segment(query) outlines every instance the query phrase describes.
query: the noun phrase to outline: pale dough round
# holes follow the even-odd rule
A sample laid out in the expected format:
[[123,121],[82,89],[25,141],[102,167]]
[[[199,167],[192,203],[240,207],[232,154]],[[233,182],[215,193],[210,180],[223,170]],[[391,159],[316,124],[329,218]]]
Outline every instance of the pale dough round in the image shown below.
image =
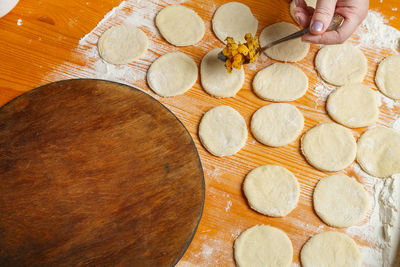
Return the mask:
[[260,108],[253,114],[251,122],[251,132],[258,141],[266,145],[274,147],[285,146],[295,141],[300,134],[304,126],[304,118],[302,114],[295,106],[284,103],[273,103]]
[[332,118],[339,123],[350,128],[356,128],[370,126],[376,122],[379,116],[379,110],[376,92],[364,85],[360,84],[353,84],[351,85],[346,85],[334,91],[329,97],[326,105],[327,111]]
[[265,225],[256,225],[246,230],[235,240],[234,247],[235,262],[238,267],[262,267],[269,266],[290,267],[292,263],[293,249],[291,241],[285,232],[277,228]]
[[109,29],[103,33],[98,42],[98,49],[99,53],[103,60],[111,64],[127,64],[137,59],[143,55],[146,51],[148,47],[148,39],[145,33],[141,30],[131,25],[121,25],[117,26],[114,26]]
[[325,81],[331,84],[340,86],[348,84],[358,83],[362,82],[367,72],[367,59],[360,49],[348,43],[336,45],[327,45],[321,48],[318,52],[315,61],[317,71]]
[[342,233],[333,231],[327,231],[315,235],[306,242],[301,251],[301,262],[303,267],[320,267],[324,266],[329,267],[362,267],[362,257],[358,246],[353,239]]
[[357,161],[365,172],[373,176],[383,178],[392,176],[393,174],[400,173],[400,133],[392,129],[381,127],[376,127],[366,131],[366,132],[361,135],[358,142]]
[[378,87],[381,92],[388,97],[396,100],[400,100],[400,55],[393,55],[385,58],[379,65],[377,71],[375,80]]
[[169,53],[160,57],[154,62],[152,64],[147,74],[147,80],[151,89],[159,95],[165,97],[180,95],[184,93],[194,85],[197,79],[198,73],[198,69],[196,64],[192,58],[180,52]]
[[201,82],[203,87],[206,92],[213,96],[218,98],[233,97],[241,88],[244,82],[245,76],[243,68],[239,69],[233,69],[232,73],[228,73],[225,66],[225,63],[219,60],[217,56],[221,49],[213,49],[204,56],[202,60],[200,69],[201,77]]
[[212,154],[219,157],[228,156],[235,154],[244,146],[247,139],[247,127],[244,118],[234,109],[228,106],[217,106],[205,113],[199,125],[199,136],[202,143],[207,150]]
[[299,67],[286,63],[275,63],[259,71],[253,80],[253,85],[254,91],[261,99],[272,101],[293,101],[303,96],[306,92],[308,88],[308,79],[305,73]]
[[10,12],[17,4],[20,1],[18,0],[5,0],[1,1],[0,2],[0,18],[4,16]]
[[353,162],[356,156],[357,146],[351,130],[335,123],[321,123],[310,130],[301,138],[301,151],[311,165],[320,170],[325,171],[336,171],[343,170]]
[[245,5],[241,3],[237,2],[229,2],[219,7],[216,11],[214,15],[212,20],[212,24],[213,30],[215,34],[222,42],[226,43],[225,39],[228,37],[233,37],[235,41],[243,43],[246,42],[244,38],[245,34],[250,33],[255,36],[258,26],[258,21],[253,15],[250,9]]
[[[290,13],[293,19],[296,21],[296,19],[294,15],[294,10],[296,7],[295,0],[293,0],[290,4]],[[305,0],[305,1],[307,5],[307,6],[315,8],[316,6],[316,4],[317,0]]]
[[[301,38],[295,38],[297,39],[290,40],[274,46],[264,51],[265,54],[271,58],[276,60],[288,62],[295,62],[300,60],[306,57],[310,47],[310,43],[305,43],[301,41]],[[279,22],[264,28],[260,35],[260,44],[262,47],[272,42],[282,38],[300,30],[300,28],[290,23],[284,22]]]
[[300,192],[299,185],[295,176],[285,168],[274,165],[266,165],[253,169],[246,177],[243,185],[243,189],[246,197],[251,208],[260,213],[268,216],[277,217],[283,217],[290,213],[297,205]]
[[352,179],[344,174],[337,174],[323,178],[319,181],[314,191],[313,198],[313,202],[314,208],[318,216],[327,224],[334,227],[349,227],[357,224],[364,219],[369,209],[369,200],[368,195],[363,186],[354,179]]
[[193,45],[200,41],[203,37],[205,33],[205,29],[204,22],[196,12],[186,7],[179,5],[172,5],[164,8],[160,11],[156,17],[156,25],[160,32],[163,37],[170,43],[176,46],[186,46]]

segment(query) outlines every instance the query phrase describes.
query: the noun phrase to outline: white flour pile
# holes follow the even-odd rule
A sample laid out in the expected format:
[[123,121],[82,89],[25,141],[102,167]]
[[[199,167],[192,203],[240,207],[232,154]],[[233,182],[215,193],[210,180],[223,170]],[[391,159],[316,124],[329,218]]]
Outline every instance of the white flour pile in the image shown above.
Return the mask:
[[359,37],[359,42],[362,47],[377,48],[384,48],[391,49],[395,52],[399,47],[400,35],[400,31],[384,23],[388,22],[379,12],[373,11],[369,11],[367,16],[361,25],[361,27],[357,30],[355,34]]

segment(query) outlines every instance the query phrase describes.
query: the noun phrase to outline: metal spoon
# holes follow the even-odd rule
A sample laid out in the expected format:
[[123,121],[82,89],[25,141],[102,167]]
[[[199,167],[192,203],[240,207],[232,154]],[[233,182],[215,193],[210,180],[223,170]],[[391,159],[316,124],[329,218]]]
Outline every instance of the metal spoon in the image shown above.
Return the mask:
[[[310,28],[308,27],[301,30],[290,35],[275,41],[274,41],[259,49],[260,54],[271,47],[283,42],[300,37],[310,32]],[[331,23],[327,29],[327,31],[331,31],[336,30],[342,25],[344,21],[344,17],[342,15],[336,14],[335,14],[332,19]],[[228,58],[226,56],[222,54],[222,50],[218,55],[219,59],[225,62]],[[250,62],[245,61],[244,64],[248,64]]]

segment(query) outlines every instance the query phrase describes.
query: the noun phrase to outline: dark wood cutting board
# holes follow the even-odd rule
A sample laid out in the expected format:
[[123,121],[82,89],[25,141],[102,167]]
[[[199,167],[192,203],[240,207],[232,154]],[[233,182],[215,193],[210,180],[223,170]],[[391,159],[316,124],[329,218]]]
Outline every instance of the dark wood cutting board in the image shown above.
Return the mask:
[[0,109],[0,266],[67,266],[86,265],[107,266],[111,265],[128,266],[171,266],[180,259],[193,237],[201,216],[204,202],[204,182],[201,164],[195,147],[189,133],[174,115],[161,104],[143,92],[125,85],[99,80],[70,80],[53,83],[33,90],[17,98]]

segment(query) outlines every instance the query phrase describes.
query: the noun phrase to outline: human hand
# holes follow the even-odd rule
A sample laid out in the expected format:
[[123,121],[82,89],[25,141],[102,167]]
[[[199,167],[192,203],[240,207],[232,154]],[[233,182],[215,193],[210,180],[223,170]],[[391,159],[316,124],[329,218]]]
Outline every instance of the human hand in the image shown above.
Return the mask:
[[[306,27],[310,25],[310,33],[303,36],[302,39],[305,42],[310,42],[320,44],[335,44],[342,43],[348,39],[365,18],[368,12],[369,0],[318,0],[315,10],[311,7],[308,7],[304,0],[295,0],[296,6],[294,10],[294,15],[297,21],[302,27]],[[342,15],[345,19],[342,26],[338,30],[334,31],[326,32],[334,13]]]

